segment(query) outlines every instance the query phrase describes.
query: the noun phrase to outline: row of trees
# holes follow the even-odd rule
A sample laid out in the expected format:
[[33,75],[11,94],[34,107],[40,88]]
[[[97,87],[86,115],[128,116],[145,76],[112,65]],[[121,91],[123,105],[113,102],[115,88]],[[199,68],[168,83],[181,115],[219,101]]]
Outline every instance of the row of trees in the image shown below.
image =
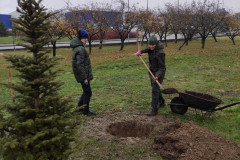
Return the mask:
[[240,13],[232,14],[219,7],[218,3],[208,1],[187,3],[180,5],[169,3],[165,5],[164,9],[158,8],[152,10],[140,9],[133,5],[130,6],[122,0],[114,1],[110,4],[98,3],[94,3],[84,6],[75,6],[73,7],[67,2],[66,7],[48,19],[52,23],[52,27],[48,29],[48,36],[52,37],[51,43],[53,46],[53,55],[56,56],[56,42],[64,36],[68,37],[70,40],[77,34],[78,30],[83,29],[87,30],[89,34],[89,51],[91,54],[92,42],[97,37],[100,41],[99,49],[103,48],[103,41],[105,38],[106,33],[111,32],[118,34],[121,40],[121,45],[120,50],[123,50],[125,41],[128,37],[130,32],[136,31],[137,29],[142,31],[142,41],[147,40],[150,34],[156,34],[159,38],[167,47],[167,37],[170,33],[175,35],[175,42],[177,43],[179,34],[183,35],[184,41],[179,46],[179,51],[184,45],[188,45],[189,41],[191,41],[194,36],[202,38],[201,39],[202,48],[204,48],[206,40],[211,35],[217,43],[217,34],[223,34],[229,37],[235,45],[235,37],[240,34]]
[[154,34],[158,35],[160,40],[165,42],[166,47],[167,45],[167,37],[170,33],[175,35],[175,42],[177,43],[179,34],[183,35],[184,39],[183,43],[180,45],[179,50],[196,36],[201,38],[202,48],[204,48],[206,39],[211,35],[217,43],[217,39],[216,35],[219,33],[227,35],[232,41],[235,44],[234,38],[240,34],[240,13],[232,14],[219,7],[218,3],[205,0],[204,2],[199,2],[193,1],[191,4],[187,3],[180,5],[171,4],[169,3],[165,5],[164,9],[157,8],[153,10],[138,9],[135,5],[129,6],[122,0],[109,4],[95,3],[82,7],[79,6],[71,7],[69,5],[64,9],[68,11],[68,14],[60,12],[51,20],[57,28],[53,28],[54,33],[54,37],[60,37],[64,34],[66,34],[70,40],[74,34],[75,36],[79,29],[84,29],[88,31],[89,35],[89,50],[91,53],[91,45],[94,36],[99,38],[100,42],[100,50],[102,47],[102,43],[105,37],[105,32],[113,31],[118,34],[121,40],[121,51],[124,47],[124,42],[127,38],[129,33],[133,31],[134,28],[137,28],[143,32],[143,40],[148,38],[150,34]]

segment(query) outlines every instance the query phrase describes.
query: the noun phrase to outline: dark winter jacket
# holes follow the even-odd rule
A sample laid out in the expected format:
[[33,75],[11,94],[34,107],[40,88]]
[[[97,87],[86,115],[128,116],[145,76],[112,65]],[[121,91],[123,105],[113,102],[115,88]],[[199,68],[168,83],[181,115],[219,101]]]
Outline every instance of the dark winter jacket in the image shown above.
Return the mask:
[[86,78],[89,81],[93,79],[92,71],[91,66],[91,64],[88,52],[86,51],[85,47],[82,42],[81,42],[79,38],[76,37],[71,40],[70,45],[73,49],[72,60],[72,66],[74,75],[78,83],[82,83]]
[[164,76],[166,70],[165,61],[165,55],[164,50],[163,52],[164,47],[162,43],[158,42],[155,49],[153,50],[149,50],[151,49],[147,48],[143,50],[141,50],[141,53],[148,53],[149,57],[149,67],[153,74],[158,77],[163,76]]

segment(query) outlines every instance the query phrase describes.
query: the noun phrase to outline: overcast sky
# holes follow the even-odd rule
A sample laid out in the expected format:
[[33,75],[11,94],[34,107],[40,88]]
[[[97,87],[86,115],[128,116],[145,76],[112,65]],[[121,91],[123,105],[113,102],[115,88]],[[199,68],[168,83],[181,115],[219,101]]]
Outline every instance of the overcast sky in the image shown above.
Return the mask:
[[[149,8],[153,8],[158,7],[163,8],[165,3],[177,3],[178,1],[178,0],[123,0],[128,3],[128,1],[129,1],[131,7],[132,4],[139,4],[137,6],[141,8],[143,7],[147,7],[147,1],[148,3]],[[17,0],[0,0],[0,14],[8,14],[11,12],[15,11],[17,6]],[[230,9],[234,12],[240,12],[240,0],[208,0],[217,2],[219,1],[221,7],[222,5],[226,10],[230,10]],[[66,6],[66,1],[69,1],[67,0],[43,0],[43,5],[47,7],[46,8],[56,9],[60,9]],[[68,0],[71,2],[72,6],[77,5],[87,4],[89,2],[111,2],[111,0]],[[186,2],[190,2],[193,0],[179,0],[179,1],[180,4],[182,4]],[[198,1],[205,1],[203,0],[195,0]]]

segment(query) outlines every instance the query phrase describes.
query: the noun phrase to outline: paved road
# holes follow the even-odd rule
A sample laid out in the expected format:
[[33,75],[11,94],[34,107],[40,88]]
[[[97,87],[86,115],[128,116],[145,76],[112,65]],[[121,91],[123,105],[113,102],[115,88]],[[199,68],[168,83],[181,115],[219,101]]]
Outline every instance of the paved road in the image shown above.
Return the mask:
[[[15,45],[13,44],[0,44],[0,50],[16,50],[25,49],[24,47]],[[103,43],[105,45],[110,45],[119,44],[121,43],[120,39],[114,39],[110,40],[104,40]],[[56,46],[59,47],[68,47],[70,46],[70,42],[57,42]],[[136,38],[129,38],[131,39],[126,39],[125,41],[126,45],[128,43],[136,43]],[[169,35],[168,37],[167,35],[167,40],[172,40],[174,39],[174,35]],[[99,41],[97,40],[98,41],[93,41],[92,43],[93,47],[95,45],[99,45]],[[178,35],[178,39],[183,39],[183,36],[182,35]],[[47,45],[44,47],[52,47],[52,45]],[[88,46],[88,43],[87,44]]]

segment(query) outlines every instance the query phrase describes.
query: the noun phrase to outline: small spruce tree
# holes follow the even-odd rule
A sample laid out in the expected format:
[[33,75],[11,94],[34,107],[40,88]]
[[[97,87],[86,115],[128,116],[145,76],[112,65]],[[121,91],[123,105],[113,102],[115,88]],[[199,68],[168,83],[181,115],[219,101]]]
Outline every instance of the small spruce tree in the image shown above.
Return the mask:
[[7,87],[12,88],[17,92],[14,103],[6,106],[8,113],[8,118],[0,123],[0,132],[2,147],[0,160],[2,156],[6,160],[11,160],[15,159],[20,160],[48,160],[67,159],[73,149],[70,144],[74,139],[74,134],[80,118],[76,113],[76,109],[69,105],[69,101],[58,93],[62,83],[55,79],[59,72],[55,66],[58,61],[56,57],[49,57],[43,47],[43,46],[51,41],[46,34],[50,24],[47,20],[53,13],[47,13],[45,7],[41,5],[42,0],[18,0],[18,6],[17,11],[22,15],[17,19],[11,19],[16,24],[15,29],[24,33],[24,44],[21,45],[25,47],[33,54],[23,56],[17,55],[13,55],[5,57],[7,61],[11,62],[12,66],[10,67],[20,72],[18,73],[19,81],[16,83],[6,85]]

